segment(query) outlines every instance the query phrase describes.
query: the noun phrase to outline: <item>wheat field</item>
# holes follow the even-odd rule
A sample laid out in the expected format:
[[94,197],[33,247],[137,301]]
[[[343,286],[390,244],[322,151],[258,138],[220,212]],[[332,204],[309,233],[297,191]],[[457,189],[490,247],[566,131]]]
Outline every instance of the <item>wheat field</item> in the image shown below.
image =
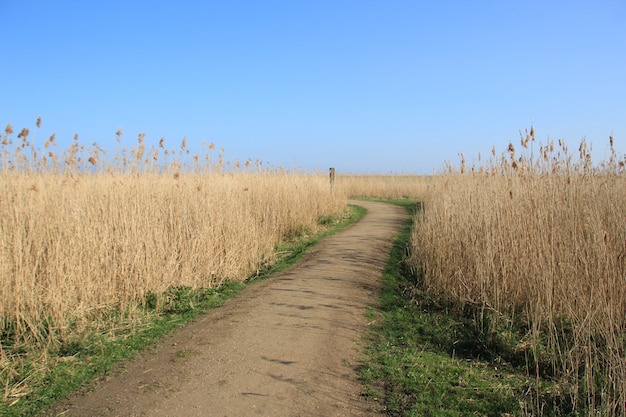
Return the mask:
[[[460,167],[449,167],[448,172],[435,177],[423,197],[423,212],[412,232],[411,264],[419,277],[423,289],[443,298],[456,308],[474,308],[489,333],[501,339],[493,342],[507,345],[507,331],[525,329],[509,348],[516,354],[526,356],[529,376],[547,377],[556,381],[560,391],[553,395],[566,399],[573,410],[583,410],[590,415],[626,415],[626,173],[624,162],[617,157],[610,138],[611,155],[606,162],[593,164],[589,145],[583,140],[574,156],[563,141],[538,146],[532,129],[522,136],[518,152],[513,144],[499,157],[494,150],[491,160],[468,167],[462,159]],[[537,404],[530,406],[537,416],[541,414],[541,386],[537,384]]]

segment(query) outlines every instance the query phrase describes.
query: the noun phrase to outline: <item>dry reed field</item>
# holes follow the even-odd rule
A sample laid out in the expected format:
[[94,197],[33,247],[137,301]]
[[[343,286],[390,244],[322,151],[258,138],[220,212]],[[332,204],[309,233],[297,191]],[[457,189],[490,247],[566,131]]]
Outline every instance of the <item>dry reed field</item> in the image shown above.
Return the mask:
[[68,149],[58,150],[53,135],[39,148],[29,140],[29,130],[23,129],[15,139],[12,127],[7,126],[0,147],[0,376],[5,401],[12,402],[28,392],[29,374],[37,371],[24,368],[23,355],[34,346],[50,346],[72,334],[96,330],[107,332],[107,326],[120,326],[119,317],[124,316],[127,322],[140,318],[147,299],[159,306],[169,289],[184,286],[195,288],[215,288],[225,280],[245,280],[277,260],[276,246],[282,241],[317,230],[319,218],[343,214],[347,204],[346,196],[339,190],[330,190],[328,176],[264,168],[258,162],[234,163],[229,170],[220,153],[216,161],[212,161],[213,144],[208,146],[206,154],[189,156],[184,140],[179,150],[168,151],[162,146],[147,148],[141,134],[136,147],[106,159],[104,150],[96,144],[87,147],[80,144],[77,137]]
[[258,161],[227,163],[211,143],[198,154],[191,154],[185,142],[171,150],[163,142],[149,148],[140,134],[134,148],[122,149],[111,156],[96,144],[82,146],[77,137],[67,149],[58,149],[54,135],[38,148],[25,128],[16,135],[8,125],[0,143],[0,375],[4,403],[11,403],[28,393],[29,379],[42,379],[44,370],[33,369],[23,358],[34,353],[24,346],[41,347],[39,362],[47,361],[45,348],[69,337],[94,332],[115,332],[115,326],[129,326],[141,321],[149,302],[157,312],[173,287],[214,288],[226,280],[245,280],[272,264],[281,255],[275,251],[279,242],[317,230],[320,218],[339,215],[345,210],[348,198],[420,199],[422,210],[414,225],[407,263],[414,272],[417,290],[436,299],[448,309],[471,315],[484,331],[488,347],[525,370],[533,390],[521,396],[532,401],[520,405],[522,415],[575,415],[626,416],[626,159],[615,154],[611,137],[608,157],[602,162],[592,161],[590,146],[583,140],[573,153],[563,141],[538,144],[533,127],[500,155],[494,149],[488,160],[467,164],[463,155],[459,166],[433,176],[391,175],[339,175],[331,188],[328,175],[266,168]]
[[428,176],[388,174],[368,175],[353,175],[347,174],[338,178],[337,185],[344,193],[353,198],[371,198],[394,199],[420,198],[425,192],[432,177]]
[[[530,379],[536,378],[535,401],[523,407],[540,416],[548,405],[564,411],[568,415],[626,416],[626,171],[624,163],[615,153],[610,138],[610,156],[603,163],[593,164],[589,147],[583,140],[574,156],[563,141],[540,146],[532,129],[521,137],[521,146],[518,151],[513,144],[499,157],[494,149],[490,161],[469,167],[462,159],[461,165],[433,178],[423,200],[423,214],[416,223],[412,233],[411,264],[416,271],[422,288],[448,301],[452,308],[472,310],[492,339],[488,341],[513,357],[524,358]],[[540,382],[543,378],[557,383],[546,392]]]

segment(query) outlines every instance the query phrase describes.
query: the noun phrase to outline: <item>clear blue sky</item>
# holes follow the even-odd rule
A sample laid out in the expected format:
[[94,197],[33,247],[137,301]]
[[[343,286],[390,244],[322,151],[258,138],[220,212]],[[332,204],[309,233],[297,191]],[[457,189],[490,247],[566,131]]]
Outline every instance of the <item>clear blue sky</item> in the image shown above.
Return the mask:
[[[138,132],[145,132],[148,145],[157,144],[162,136],[170,147],[178,147],[185,135],[191,147],[199,147],[203,139],[226,149],[225,160],[261,159],[277,166],[324,170],[333,165],[340,172],[395,172],[428,173],[441,169],[445,160],[457,164],[459,151],[470,157],[491,152],[492,145],[503,152],[510,140],[517,144],[520,131],[534,125],[539,141],[562,138],[575,150],[583,136],[594,145],[596,159],[604,156],[612,133],[619,153],[626,154],[626,4],[625,0],[569,1],[458,0],[426,1],[321,0],[311,1],[50,1],[0,0],[0,125],[11,123],[16,131],[28,126],[42,143],[54,131],[58,141],[68,143],[76,132],[85,145],[97,141],[103,148],[114,149],[117,128],[124,128],[123,142],[129,147],[135,145]],[[35,129],[35,119],[42,117],[41,129]]]

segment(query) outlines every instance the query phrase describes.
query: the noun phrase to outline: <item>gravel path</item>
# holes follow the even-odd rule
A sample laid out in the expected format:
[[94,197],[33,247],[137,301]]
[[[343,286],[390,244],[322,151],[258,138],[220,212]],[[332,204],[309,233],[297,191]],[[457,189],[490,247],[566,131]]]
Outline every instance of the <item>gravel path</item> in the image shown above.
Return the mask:
[[48,415],[77,416],[147,416],[151,417],[192,416],[246,417],[251,416],[291,417],[302,416],[376,416],[375,404],[367,403],[361,396],[362,387],[357,379],[358,358],[362,356],[364,330],[367,326],[366,311],[378,302],[382,271],[387,261],[393,240],[407,216],[404,209],[387,204],[359,201],[354,203],[367,208],[368,214],[354,226],[321,242],[296,264],[272,277],[249,286],[240,295],[195,321],[175,331],[132,361],[120,365],[114,372],[58,406]]

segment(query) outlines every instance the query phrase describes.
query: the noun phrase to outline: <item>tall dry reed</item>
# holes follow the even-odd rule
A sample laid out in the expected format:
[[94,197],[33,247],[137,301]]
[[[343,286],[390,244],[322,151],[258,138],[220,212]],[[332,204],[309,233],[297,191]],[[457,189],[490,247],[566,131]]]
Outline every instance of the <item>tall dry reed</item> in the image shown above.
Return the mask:
[[[495,150],[488,164],[467,167],[463,158],[460,166],[434,178],[424,199],[424,213],[416,223],[412,236],[411,265],[420,272],[423,287],[454,305],[476,307],[484,313],[482,324],[495,333],[508,323],[516,323],[526,331],[513,349],[527,357],[531,376],[548,376],[558,383],[561,408],[608,416],[626,415],[626,169],[614,151],[612,137],[610,141],[611,154],[608,160],[596,165],[591,161],[590,148],[584,141],[580,144],[578,158],[573,158],[563,141],[542,146],[535,144],[534,129],[521,136],[521,154],[512,143],[504,154],[497,156]],[[535,404],[529,406],[540,415],[545,399],[538,385]]]
[[[0,377],[20,380],[10,362],[17,355],[11,348],[24,343],[46,345],[105,319],[113,311],[123,315],[138,311],[148,294],[164,294],[168,289],[182,286],[210,288],[218,286],[225,280],[245,280],[275,261],[275,248],[280,242],[306,230],[315,231],[320,217],[341,214],[346,206],[346,196],[337,190],[331,191],[326,176],[279,169],[265,169],[259,162],[229,163],[223,160],[223,149],[213,161],[214,144],[208,145],[205,155],[188,155],[186,142],[177,150],[168,150],[162,145],[148,149],[141,134],[136,147],[105,158],[105,151],[96,144],[84,148],[76,138],[66,150],[57,151],[53,135],[40,148],[32,143],[27,129],[22,129],[14,143],[12,126],[7,126],[0,149]],[[5,385],[5,398],[10,389]]]
[[431,176],[389,174],[369,175],[340,175],[337,179],[337,187],[350,197],[355,198],[374,198],[395,199],[420,198],[424,193],[431,179]]

